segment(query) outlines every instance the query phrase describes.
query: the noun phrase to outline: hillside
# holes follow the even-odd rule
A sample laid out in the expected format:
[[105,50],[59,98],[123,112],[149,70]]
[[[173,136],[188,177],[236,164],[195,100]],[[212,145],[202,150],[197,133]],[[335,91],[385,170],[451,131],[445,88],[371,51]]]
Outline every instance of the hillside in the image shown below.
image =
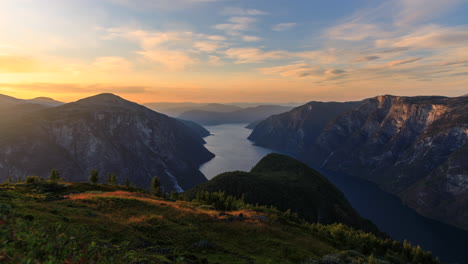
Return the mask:
[[344,103],[332,102],[310,102],[302,106],[297,107],[288,112],[272,116],[256,124],[249,125],[249,128],[255,128],[249,137],[257,145],[279,150],[290,153],[296,154],[302,151],[302,148],[307,146],[314,142],[326,125],[343,113],[352,109],[361,103],[359,102],[348,102]]
[[[386,191],[400,196],[403,201],[422,214],[468,230],[468,224],[464,208],[467,206],[468,184],[467,150],[468,138],[468,97],[419,96],[415,97],[405,97],[386,95],[364,100],[359,105],[330,121],[318,131],[308,132],[307,126],[313,126],[313,122],[302,116],[289,113],[282,116],[286,122],[270,122],[265,126],[258,125],[254,130],[250,139],[263,146],[272,147],[291,152],[309,164],[367,179],[376,183]],[[284,137],[289,139],[287,146],[278,144]],[[299,124],[294,127],[288,124]]]
[[194,199],[197,194],[205,191],[212,192],[221,191],[238,198],[244,197],[247,203],[273,206],[284,211],[289,209],[309,221],[329,224],[337,222],[356,228],[378,233],[378,229],[369,221],[364,219],[354,210],[341,192],[322,175],[301,162],[287,156],[276,154],[269,154],[264,158],[249,172],[227,172],[220,175],[203,184],[198,185],[186,193]]
[[178,117],[185,112],[196,110],[198,111],[219,112],[221,113],[237,111],[243,108],[233,105],[214,103],[205,103],[207,104],[199,103],[169,103],[161,102],[159,103],[147,103],[143,105],[155,111],[174,117]]
[[19,263],[111,263],[134,264],[138,263],[193,264],[249,264],[348,263],[405,263],[426,264],[437,263],[430,254],[420,248],[387,239],[383,239],[340,225],[325,225],[304,223],[289,215],[273,209],[252,206],[234,211],[222,212],[211,209],[205,205],[195,202],[168,200],[150,195],[140,190],[121,186],[93,185],[82,183],[66,183],[52,184],[42,183],[0,184],[0,242],[0,262],[8,264]]
[[249,123],[260,120],[264,119],[270,116],[286,112],[292,109],[292,107],[275,105],[260,105],[262,106],[250,107],[230,112],[223,112],[200,110],[193,110],[182,113],[179,117],[186,120],[190,120],[202,125],[216,125],[230,123]]
[[0,180],[4,180],[8,177],[23,178],[30,175],[46,176],[52,168],[59,169],[68,181],[82,181],[88,178],[90,170],[95,169],[101,173],[101,180],[108,173],[117,173],[122,184],[128,176],[131,182],[141,187],[147,187],[154,176],[159,176],[166,190],[183,190],[205,181],[205,177],[198,169],[199,165],[214,157],[203,145],[204,141],[199,133],[181,122],[111,94],[102,94],[71,103],[34,112],[1,126],[0,131]]

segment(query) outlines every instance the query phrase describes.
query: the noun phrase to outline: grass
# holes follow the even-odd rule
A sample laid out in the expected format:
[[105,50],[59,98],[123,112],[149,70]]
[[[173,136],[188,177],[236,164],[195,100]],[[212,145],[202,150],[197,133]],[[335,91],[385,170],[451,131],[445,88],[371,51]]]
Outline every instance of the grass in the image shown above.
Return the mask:
[[[206,206],[191,202],[162,199],[151,195],[142,190],[125,188],[121,186],[95,185],[80,183],[64,183],[56,185],[43,184],[0,184],[0,263],[30,264],[41,263],[131,263],[135,264],[154,263],[204,263],[243,263],[282,263],[286,264],[319,263],[325,258],[353,259],[357,263],[367,263],[372,254],[383,260],[394,258],[403,262],[409,259],[414,259],[414,247],[406,250],[398,242],[383,240],[372,235],[340,225],[328,225],[309,224],[285,219],[282,213],[274,211],[260,212],[255,209],[234,211],[223,214]],[[379,243],[389,248],[385,251],[378,252]],[[377,243],[373,248],[365,250],[363,245]],[[242,219],[235,218],[240,214],[244,215]],[[351,249],[362,250],[357,253]]]

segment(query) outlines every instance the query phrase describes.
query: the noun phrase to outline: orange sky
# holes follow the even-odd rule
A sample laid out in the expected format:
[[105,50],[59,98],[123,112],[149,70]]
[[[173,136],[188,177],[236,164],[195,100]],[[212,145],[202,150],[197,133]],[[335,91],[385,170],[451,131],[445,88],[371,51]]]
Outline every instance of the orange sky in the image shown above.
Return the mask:
[[[301,1],[291,1],[291,6],[281,9],[261,2],[238,6],[237,2],[184,0],[165,1],[87,0],[80,1],[42,0],[0,0],[0,93],[20,98],[45,96],[68,102],[103,92],[111,92],[140,103],[153,102],[305,102],[313,100],[336,101],[356,100],[383,94],[408,95],[436,95],[456,96],[468,93],[468,37],[467,16],[461,11],[466,4],[456,0],[438,1],[434,0],[420,1],[407,0],[377,1],[370,3],[343,4],[343,10],[338,10],[333,3],[321,3],[323,12],[313,9],[312,4]],[[305,15],[303,9],[310,10],[311,14]]]

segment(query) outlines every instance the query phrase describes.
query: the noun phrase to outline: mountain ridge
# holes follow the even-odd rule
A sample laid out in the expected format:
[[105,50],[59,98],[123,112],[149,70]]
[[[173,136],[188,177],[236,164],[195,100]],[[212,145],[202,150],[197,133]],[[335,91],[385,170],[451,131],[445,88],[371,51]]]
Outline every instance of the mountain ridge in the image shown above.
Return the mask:
[[[464,97],[420,96],[410,97],[383,95],[364,100],[352,109],[329,121],[312,141],[306,141],[304,136],[292,137],[297,140],[291,143],[294,148],[286,149],[313,166],[327,169],[365,178],[376,183],[386,191],[400,196],[403,201],[422,214],[468,230],[465,213],[455,213],[466,204],[465,196],[468,191],[468,185],[465,181],[468,177],[468,169],[466,165],[466,149],[468,129],[468,99]],[[276,147],[277,142],[289,135],[303,135],[306,126],[302,123],[305,119],[290,112],[280,117],[300,125],[293,127],[289,127],[281,123],[276,123],[269,126],[259,124],[253,131],[250,139],[261,146]],[[445,211],[443,203],[436,204],[432,201],[435,197],[447,201],[460,201],[451,206],[450,212]],[[443,168],[448,161],[457,169],[450,171]],[[430,185],[442,184],[442,188],[423,187],[422,181]],[[464,153],[462,155],[450,156],[458,149]],[[460,191],[460,194],[450,189]],[[264,135],[258,139],[257,135]],[[428,179],[433,179],[431,183]]]

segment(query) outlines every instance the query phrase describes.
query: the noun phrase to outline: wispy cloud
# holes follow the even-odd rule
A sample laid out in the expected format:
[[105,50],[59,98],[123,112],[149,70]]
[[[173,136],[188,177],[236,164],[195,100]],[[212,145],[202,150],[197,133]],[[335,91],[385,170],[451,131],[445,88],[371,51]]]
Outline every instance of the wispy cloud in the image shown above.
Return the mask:
[[268,13],[264,11],[256,9],[249,9],[233,7],[226,7],[221,13],[221,14],[229,16],[250,16],[267,15]]
[[298,24],[294,23],[279,23],[272,27],[272,30],[275,31],[285,31],[293,28]]

